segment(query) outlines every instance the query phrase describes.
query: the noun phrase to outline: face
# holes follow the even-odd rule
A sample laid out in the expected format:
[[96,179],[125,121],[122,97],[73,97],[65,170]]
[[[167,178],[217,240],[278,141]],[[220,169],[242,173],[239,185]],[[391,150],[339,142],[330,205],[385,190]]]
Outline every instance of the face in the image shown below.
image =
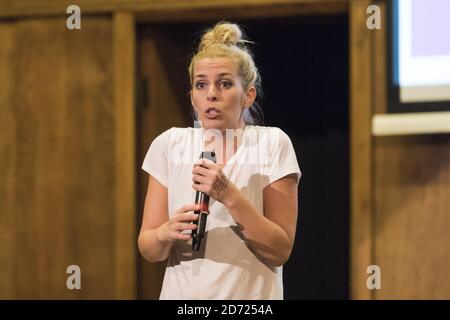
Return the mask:
[[231,58],[204,58],[197,61],[194,66],[194,72],[193,87],[190,93],[191,97],[191,101],[197,113],[198,120],[202,122],[202,127],[206,129],[211,128],[219,129],[223,131],[228,128],[242,128],[244,125],[243,110],[251,106],[256,96],[256,89],[252,86],[246,91],[244,91],[243,85],[238,74],[237,65]]

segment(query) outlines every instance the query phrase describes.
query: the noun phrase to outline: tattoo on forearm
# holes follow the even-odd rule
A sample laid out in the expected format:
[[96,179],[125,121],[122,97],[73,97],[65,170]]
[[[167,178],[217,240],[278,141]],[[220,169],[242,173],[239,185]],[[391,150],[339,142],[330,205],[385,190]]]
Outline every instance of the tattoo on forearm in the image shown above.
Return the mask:
[[220,178],[215,181],[213,190],[214,189],[217,193],[221,195],[227,190],[229,183],[229,181],[225,175],[222,175]]

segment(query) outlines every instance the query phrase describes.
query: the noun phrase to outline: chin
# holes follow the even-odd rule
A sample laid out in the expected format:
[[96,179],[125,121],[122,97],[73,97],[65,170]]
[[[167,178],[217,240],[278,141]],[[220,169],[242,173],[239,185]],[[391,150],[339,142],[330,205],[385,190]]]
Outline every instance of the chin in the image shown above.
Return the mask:
[[218,120],[204,119],[206,120],[202,120],[202,127],[205,129],[218,129],[220,130],[224,128],[224,124],[223,120]]

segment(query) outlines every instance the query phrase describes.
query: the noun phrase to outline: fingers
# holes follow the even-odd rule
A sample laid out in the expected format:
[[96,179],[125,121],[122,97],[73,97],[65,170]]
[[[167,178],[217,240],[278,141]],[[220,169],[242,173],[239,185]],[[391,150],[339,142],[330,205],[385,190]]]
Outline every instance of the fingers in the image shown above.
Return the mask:
[[177,223],[175,226],[175,230],[181,232],[187,230],[193,230],[197,228],[197,226],[196,224],[184,223]]
[[207,194],[209,196],[211,196],[210,191],[211,190],[209,186],[205,184],[200,184],[196,182],[195,181],[192,185],[192,188],[197,191]]
[[194,175],[193,177],[193,181],[201,184],[209,184],[210,180],[209,178],[198,175]]
[[191,232],[197,228],[197,225],[191,222],[198,220],[198,215],[191,212],[193,211],[201,209],[201,206],[197,204],[187,204],[176,210],[173,216],[167,221],[158,228],[157,236],[159,240],[164,242],[169,241],[171,242],[177,240],[189,240],[191,237]]
[[191,231],[197,228],[197,224],[180,223],[176,223],[172,228],[173,228],[170,233],[171,233],[171,238],[175,240],[178,239],[185,240],[189,240],[191,237],[191,233],[186,233],[183,231]]
[[193,211],[198,210],[200,209],[200,205],[196,204],[188,204],[181,207],[181,208],[177,210],[175,214],[177,215],[189,212],[189,211]]
[[192,170],[192,174],[195,175],[208,176],[210,176],[210,170],[201,166],[195,164]]
[[185,222],[189,222],[198,220],[198,215],[193,213],[188,213],[191,211],[196,211],[201,209],[201,206],[198,204],[188,204],[183,206],[176,212],[177,213],[173,216],[172,220],[174,223]]
[[[198,215],[193,213],[183,213],[185,214],[180,214],[176,216],[173,217],[174,221],[178,223],[179,222],[191,221],[195,221],[198,220]],[[200,207],[199,208],[200,210]]]
[[200,159],[194,163],[194,167],[197,166],[201,166],[207,168],[209,168],[214,167],[215,163],[209,159],[203,158],[201,159]]
[[175,233],[174,235],[174,239],[185,240],[189,240],[191,238],[191,234]]
[[172,218],[165,224],[164,231],[164,239],[177,240],[189,240],[192,236],[190,231],[197,229],[197,225],[191,222],[198,220],[198,215],[189,211],[194,211],[202,209],[200,205],[192,204],[188,204],[183,206],[177,210]]

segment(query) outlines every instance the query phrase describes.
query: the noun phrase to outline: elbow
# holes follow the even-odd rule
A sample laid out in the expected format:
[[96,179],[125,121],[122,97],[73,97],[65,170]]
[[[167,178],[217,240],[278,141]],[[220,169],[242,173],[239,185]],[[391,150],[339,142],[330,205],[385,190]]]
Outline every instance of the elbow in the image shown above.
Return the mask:
[[274,268],[283,266],[287,261],[287,259],[276,257],[272,257],[274,258],[265,258],[264,261],[267,266],[271,268]]
[[279,267],[283,266],[289,259],[291,254],[292,248],[293,247],[288,247],[290,248],[282,249],[270,255],[266,255],[263,259],[266,265],[272,268]]
[[293,247],[293,241],[286,239],[286,241],[279,249],[274,257],[274,259],[272,263],[274,267],[278,267],[282,266],[287,263],[291,255]]
[[273,259],[271,259],[270,263],[272,267],[280,267],[284,265],[289,259],[291,255],[293,247],[293,242],[288,239],[286,239],[281,246],[280,245],[276,251],[275,251],[273,255]]
[[144,259],[149,262],[153,262],[151,261],[149,261],[149,257],[150,257],[148,253],[148,248],[145,246],[143,238],[142,233],[141,233],[138,238],[137,243],[138,248],[139,252]]
[[280,267],[284,265],[289,259],[290,255],[290,251],[287,253],[278,255],[272,259],[270,259],[269,264],[273,267]]
[[159,256],[155,255],[155,254],[149,244],[146,240],[146,235],[141,232],[141,233],[138,238],[137,243],[139,252],[144,259],[148,262],[151,263],[155,263],[163,261],[167,259],[167,257]]
[[252,250],[256,257],[268,267],[273,268],[283,266],[287,262],[290,257],[292,250],[292,243],[286,239],[286,241],[284,242],[273,243],[272,245],[268,245],[260,243],[255,241],[247,240],[247,242],[253,250]]

